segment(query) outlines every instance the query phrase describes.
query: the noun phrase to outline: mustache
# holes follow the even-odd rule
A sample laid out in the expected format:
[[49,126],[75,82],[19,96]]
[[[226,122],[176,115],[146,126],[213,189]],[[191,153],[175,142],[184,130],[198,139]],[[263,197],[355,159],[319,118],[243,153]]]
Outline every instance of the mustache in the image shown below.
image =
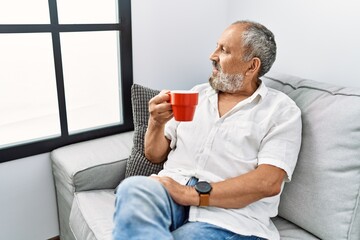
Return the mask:
[[218,70],[218,63],[217,62],[213,60],[212,62],[212,66],[216,69]]

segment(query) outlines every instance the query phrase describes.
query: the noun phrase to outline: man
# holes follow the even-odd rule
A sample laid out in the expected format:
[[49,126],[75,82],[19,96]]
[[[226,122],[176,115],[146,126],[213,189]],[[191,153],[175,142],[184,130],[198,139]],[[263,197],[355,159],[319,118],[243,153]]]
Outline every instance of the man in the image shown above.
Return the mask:
[[132,177],[125,180],[120,185],[117,193],[116,210],[114,217],[115,225],[113,235],[115,239],[207,239],[279,239],[279,234],[270,218],[277,215],[280,194],[285,181],[289,181],[296,164],[301,140],[301,114],[294,102],[283,93],[267,88],[259,78],[269,71],[275,59],[276,53],[276,46],[273,34],[266,28],[260,24],[248,21],[238,21],[229,26],[220,37],[215,50],[209,57],[213,64],[213,71],[208,83],[196,86],[192,89],[199,92],[199,102],[193,122],[176,122],[173,117],[167,91],[163,91],[149,101],[150,116],[145,139],[145,155],[152,163],[160,163],[166,160],[163,170],[157,175],[149,177]]

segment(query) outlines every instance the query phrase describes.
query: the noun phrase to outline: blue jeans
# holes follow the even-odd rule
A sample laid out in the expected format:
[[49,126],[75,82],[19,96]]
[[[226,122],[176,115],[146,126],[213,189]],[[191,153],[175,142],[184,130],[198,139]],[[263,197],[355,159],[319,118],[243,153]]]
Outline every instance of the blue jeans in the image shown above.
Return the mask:
[[188,222],[189,207],[182,206],[174,202],[164,187],[156,180],[147,177],[138,176],[125,179],[119,186],[116,193],[116,201],[115,205],[113,239],[118,240],[175,240],[202,240],[219,240],[223,239],[240,240],[249,240],[262,239],[254,236],[245,236],[239,235],[225,229],[207,223],[199,222]]

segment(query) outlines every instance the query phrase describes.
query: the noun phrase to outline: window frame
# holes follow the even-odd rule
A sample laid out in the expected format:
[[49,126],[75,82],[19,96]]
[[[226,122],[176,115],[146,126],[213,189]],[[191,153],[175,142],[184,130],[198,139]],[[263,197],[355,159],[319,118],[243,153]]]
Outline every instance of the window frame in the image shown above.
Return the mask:
[[[133,123],[131,101],[131,87],[133,83],[132,48],[131,17],[131,0],[118,0],[118,7],[119,23],[111,24],[59,24],[56,0],[48,0],[50,15],[50,24],[0,24],[0,34],[5,33],[43,33],[41,32],[51,33],[52,40],[58,101],[61,135],[57,137],[29,142],[6,147],[0,149],[0,163],[27,157],[52,151],[53,150],[62,146],[107,136],[123,132],[134,130]],[[123,123],[121,124],[85,131],[69,135],[67,119],[63,72],[61,52],[60,37],[60,32],[81,32],[84,31],[119,31],[120,47],[121,90],[123,117]]]

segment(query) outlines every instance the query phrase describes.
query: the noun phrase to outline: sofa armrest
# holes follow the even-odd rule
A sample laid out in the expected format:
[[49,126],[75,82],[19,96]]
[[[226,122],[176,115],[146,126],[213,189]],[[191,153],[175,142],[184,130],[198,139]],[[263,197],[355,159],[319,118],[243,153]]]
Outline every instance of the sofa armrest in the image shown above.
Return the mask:
[[71,192],[108,188],[115,188],[124,176],[127,158],[129,157],[132,145],[133,132],[128,132],[74,144],[57,149],[51,152],[51,156],[55,180],[59,182]]
[[53,172],[55,183],[59,216],[60,232],[60,239],[75,240],[69,226],[69,218],[75,192],[94,189],[109,188],[115,188],[124,176],[125,173],[126,161],[130,154],[133,141],[133,132],[128,132],[74,144],[62,147],[51,152],[51,156]]

